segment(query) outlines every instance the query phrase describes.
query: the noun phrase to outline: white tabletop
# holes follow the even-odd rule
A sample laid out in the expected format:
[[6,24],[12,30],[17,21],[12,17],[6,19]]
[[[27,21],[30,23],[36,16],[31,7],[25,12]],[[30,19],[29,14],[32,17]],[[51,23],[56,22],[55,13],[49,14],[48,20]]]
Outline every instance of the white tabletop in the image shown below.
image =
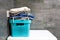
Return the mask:
[[6,39],[9,40],[57,40],[57,39],[52,33],[47,30],[30,30],[30,36],[28,37],[12,37],[10,36]]

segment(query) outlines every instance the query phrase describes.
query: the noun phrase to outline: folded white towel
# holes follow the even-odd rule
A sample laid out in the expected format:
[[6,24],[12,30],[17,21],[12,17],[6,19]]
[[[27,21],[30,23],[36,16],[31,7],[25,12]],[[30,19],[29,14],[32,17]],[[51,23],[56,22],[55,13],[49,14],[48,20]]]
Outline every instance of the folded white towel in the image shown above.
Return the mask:
[[10,9],[11,14],[12,13],[16,13],[24,11],[25,13],[25,11],[28,12],[31,10],[30,8],[26,7],[19,7],[21,8],[16,8]]

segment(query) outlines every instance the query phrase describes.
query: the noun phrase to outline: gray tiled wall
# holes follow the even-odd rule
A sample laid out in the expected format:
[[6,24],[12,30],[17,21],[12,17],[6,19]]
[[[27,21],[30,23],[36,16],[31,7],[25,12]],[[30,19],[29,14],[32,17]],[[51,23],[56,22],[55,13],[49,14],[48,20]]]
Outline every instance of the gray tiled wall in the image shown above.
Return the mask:
[[6,38],[8,35],[8,30],[7,23],[6,10],[12,8],[13,6],[13,0],[0,0],[0,40],[6,40]]

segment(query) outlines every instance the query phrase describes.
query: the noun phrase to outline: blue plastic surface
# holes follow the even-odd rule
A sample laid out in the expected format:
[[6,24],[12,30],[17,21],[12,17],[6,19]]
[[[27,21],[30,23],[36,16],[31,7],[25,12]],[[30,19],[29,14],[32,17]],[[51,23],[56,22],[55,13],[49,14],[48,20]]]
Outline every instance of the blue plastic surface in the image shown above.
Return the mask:
[[14,23],[13,20],[10,20],[11,26],[11,33],[12,35],[10,36],[15,37],[28,37],[29,35],[30,26],[31,20],[14,20]]

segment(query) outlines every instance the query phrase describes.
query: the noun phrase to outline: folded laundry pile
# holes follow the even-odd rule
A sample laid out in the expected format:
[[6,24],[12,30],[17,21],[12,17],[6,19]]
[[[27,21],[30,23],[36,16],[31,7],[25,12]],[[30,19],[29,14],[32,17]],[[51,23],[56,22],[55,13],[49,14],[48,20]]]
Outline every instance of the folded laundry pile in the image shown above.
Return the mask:
[[9,11],[10,19],[14,19],[12,18],[16,19],[25,20],[33,20],[34,16],[30,13],[31,11],[31,9],[27,7],[20,7],[22,8],[18,8],[10,9]]
[[11,27],[11,36],[14,37],[28,37],[29,36],[30,24],[31,24],[33,19],[34,19],[34,17],[31,12],[31,9],[27,7],[22,7],[18,8],[14,8],[7,11],[7,15],[9,22],[10,26],[8,27]]

